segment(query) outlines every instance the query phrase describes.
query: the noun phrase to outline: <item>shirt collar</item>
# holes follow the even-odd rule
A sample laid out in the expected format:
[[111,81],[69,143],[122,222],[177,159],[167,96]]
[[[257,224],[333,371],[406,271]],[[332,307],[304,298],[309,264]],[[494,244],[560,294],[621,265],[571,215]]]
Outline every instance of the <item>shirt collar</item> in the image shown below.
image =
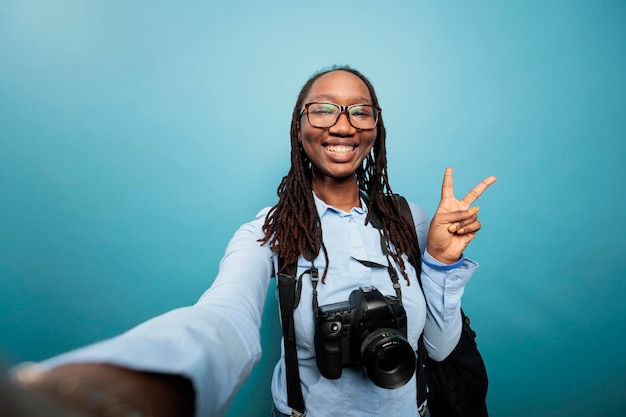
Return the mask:
[[313,192],[314,199],[315,203],[320,219],[329,211],[331,211],[342,217],[347,216],[354,214],[361,215],[359,216],[366,215],[368,212],[367,205],[362,197],[360,197],[361,207],[353,207],[349,213],[347,213],[330,205],[329,205],[322,200]]

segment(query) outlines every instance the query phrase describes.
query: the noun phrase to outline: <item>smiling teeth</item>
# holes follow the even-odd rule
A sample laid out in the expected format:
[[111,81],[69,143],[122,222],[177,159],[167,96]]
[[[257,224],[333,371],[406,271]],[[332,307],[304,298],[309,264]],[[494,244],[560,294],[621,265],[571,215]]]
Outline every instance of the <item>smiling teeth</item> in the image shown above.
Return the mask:
[[335,145],[330,145],[325,148],[329,151],[341,154],[345,154],[354,150],[355,146]]

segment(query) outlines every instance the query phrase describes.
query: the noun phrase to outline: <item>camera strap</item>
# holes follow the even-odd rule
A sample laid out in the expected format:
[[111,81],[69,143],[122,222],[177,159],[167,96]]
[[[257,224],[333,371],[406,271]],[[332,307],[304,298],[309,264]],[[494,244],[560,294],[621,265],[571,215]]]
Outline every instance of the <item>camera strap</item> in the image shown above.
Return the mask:
[[[292,410],[300,413],[304,416],[304,401],[300,385],[299,369],[297,355],[293,312],[296,306],[296,293],[297,280],[294,272],[293,276],[283,273],[279,273],[277,278],[284,345],[288,403]],[[295,264],[288,266],[290,270],[295,268]],[[295,385],[294,381],[298,382]]]
[[[402,297],[401,288],[399,283],[398,274],[395,268],[391,264],[390,260],[388,258],[388,266],[383,265],[372,261],[362,260],[352,257],[355,260],[367,267],[374,268],[382,268],[387,269],[389,275],[393,285],[398,300],[402,301]],[[381,240],[383,240],[382,233],[381,234]]]
[[287,273],[283,272],[284,260],[279,257],[278,262],[278,275],[277,279],[285,356],[285,372],[288,404],[292,411],[291,417],[305,417],[306,413],[299,375],[299,368],[293,314],[299,303],[302,289],[302,279],[305,274],[310,274],[313,285],[314,301],[314,310],[317,315],[317,292],[316,287],[319,280],[319,271],[314,265],[311,249],[307,249],[305,258],[311,260],[311,267],[297,277],[297,263],[286,265]]

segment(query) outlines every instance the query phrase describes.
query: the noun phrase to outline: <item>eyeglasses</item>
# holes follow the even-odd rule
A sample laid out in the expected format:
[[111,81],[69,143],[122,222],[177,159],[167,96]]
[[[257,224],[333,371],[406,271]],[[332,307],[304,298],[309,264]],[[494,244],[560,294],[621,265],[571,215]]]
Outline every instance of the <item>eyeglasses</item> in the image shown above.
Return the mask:
[[300,113],[300,118],[305,113],[310,124],[315,127],[320,128],[330,128],[336,124],[341,114],[345,111],[349,122],[354,128],[367,130],[372,129],[377,125],[378,120],[381,109],[375,107],[367,104],[356,104],[348,106],[342,106],[328,102],[314,102],[305,104]]

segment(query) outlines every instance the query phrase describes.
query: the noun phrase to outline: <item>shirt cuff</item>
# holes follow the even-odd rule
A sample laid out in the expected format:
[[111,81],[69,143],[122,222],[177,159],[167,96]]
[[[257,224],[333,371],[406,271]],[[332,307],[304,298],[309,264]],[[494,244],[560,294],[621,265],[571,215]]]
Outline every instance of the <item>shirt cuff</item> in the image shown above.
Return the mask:
[[423,255],[422,260],[426,265],[436,270],[443,271],[448,271],[459,268],[462,266],[465,261],[464,253],[462,254],[460,259],[456,262],[452,264],[445,264],[437,260],[433,257],[425,250]]

